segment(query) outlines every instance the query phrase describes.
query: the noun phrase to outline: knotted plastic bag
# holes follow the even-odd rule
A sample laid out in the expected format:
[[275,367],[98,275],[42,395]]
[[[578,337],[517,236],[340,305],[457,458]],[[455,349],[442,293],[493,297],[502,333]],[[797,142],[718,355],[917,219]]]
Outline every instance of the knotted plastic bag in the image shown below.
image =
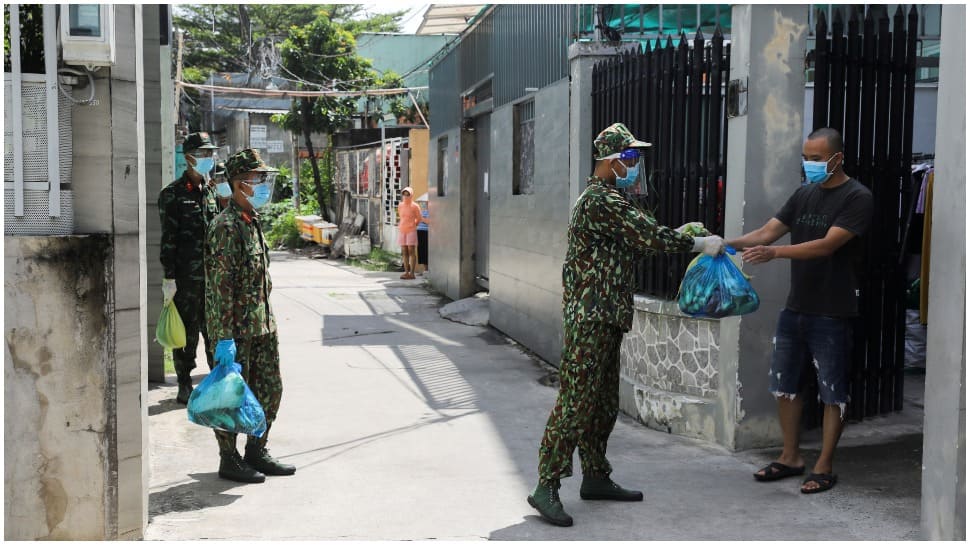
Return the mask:
[[719,318],[735,315],[742,315],[756,311],[760,304],[758,296],[746,277],[728,255],[735,255],[735,249],[727,247],[727,253],[716,256],[701,254],[689,266],[682,281],[678,296],[679,309],[686,314],[697,317]]
[[186,344],[186,334],[184,324],[173,301],[169,300],[163,304],[162,310],[160,314],[156,329],[156,339],[164,348],[168,349],[183,348]]
[[190,396],[187,407],[188,419],[193,423],[232,433],[239,433],[261,437],[266,431],[267,426],[263,409],[241,375],[241,365],[237,363],[222,363],[213,368],[207,377],[195,388]]

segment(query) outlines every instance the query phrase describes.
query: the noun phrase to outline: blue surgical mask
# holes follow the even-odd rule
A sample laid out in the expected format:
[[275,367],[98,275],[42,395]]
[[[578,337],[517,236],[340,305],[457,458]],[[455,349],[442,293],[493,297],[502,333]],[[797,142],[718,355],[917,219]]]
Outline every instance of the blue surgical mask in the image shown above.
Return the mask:
[[802,160],[803,167],[806,177],[807,183],[823,183],[827,181],[834,172],[834,168],[832,171],[828,171],[828,162],[836,155],[834,155],[826,161],[812,161]]
[[216,185],[216,192],[219,198],[228,198],[232,196],[232,191],[230,186],[228,182],[221,182]]
[[247,200],[255,209],[259,209],[268,203],[272,196],[272,184],[267,182],[255,185],[252,186],[253,192],[253,196],[246,196]]
[[627,188],[633,185],[636,181],[639,174],[640,164],[638,161],[633,167],[624,165],[626,168],[626,173],[622,178],[613,170],[614,175],[616,175],[616,181],[615,183],[617,188]]
[[207,158],[198,158],[194,170],[202,174],[207,174],[213,169],[214,165],[214,158],[209,157]]

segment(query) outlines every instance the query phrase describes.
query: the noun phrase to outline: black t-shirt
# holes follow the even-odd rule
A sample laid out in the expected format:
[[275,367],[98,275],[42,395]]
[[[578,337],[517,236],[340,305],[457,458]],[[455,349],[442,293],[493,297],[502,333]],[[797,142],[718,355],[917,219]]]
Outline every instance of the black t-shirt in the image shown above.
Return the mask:
[[797,312],[840,317],[856,316],[858,312],[858,286],[857,269],[861,260],[863,247],[860,238],[869,228],[873,212],[873,198],[870,190],[853,178],[837,187],[825,190],[819,183],[802,186],[794,193],[775,217],[789,228],[793,245],[824,238],[831,227],[840,227],[857,235],[828,257],[806,260],[791,260],[791,286],[786,308]]

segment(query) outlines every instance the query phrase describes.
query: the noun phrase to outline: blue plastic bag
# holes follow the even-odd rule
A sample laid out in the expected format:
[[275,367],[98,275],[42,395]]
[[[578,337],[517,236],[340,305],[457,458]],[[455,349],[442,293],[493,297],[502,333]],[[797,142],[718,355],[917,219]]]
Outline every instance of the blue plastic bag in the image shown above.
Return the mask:
[[699,255],[688,269],[682,281],[678,296],[679,309],[686,314],[697,317],[720,318],[733,315],[742,315],[756,311],[760,304],[758,296],[746,277],[727,254],[734,255],[736,250],[727,246],[727,253],[712,257],[704,254]]
[[232,433],[239,433],[261,437],[266,431],[267,426],[263,409],[241,375],[241,365],[237,363],[223,363],[215,366],[208,375],[193,391],[188,401],[187,410],[189,420],[194,423]]

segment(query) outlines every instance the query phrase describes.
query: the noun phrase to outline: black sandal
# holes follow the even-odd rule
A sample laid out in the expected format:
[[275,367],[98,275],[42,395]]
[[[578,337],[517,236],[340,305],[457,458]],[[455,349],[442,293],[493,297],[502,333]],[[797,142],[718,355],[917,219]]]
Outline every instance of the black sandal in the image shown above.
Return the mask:
[[[837,481],[837,475],[826,473],[820,474],[812,473],[803,481],[801,491],[804,494],[811,494],[826,491],[834,487]],[[819,485],[817,488],[809,489],[804,488],[804,485],[809,483],[814,482]]]
[[805,466],[797,467],[788,466],[777,462],[772,462],[760,470],[764,472],[763,476],[757,473],[753,474],[754,478],[758,481],[764,482],[777,480],[793,476],[798,476],[804,474],[805,470]]

